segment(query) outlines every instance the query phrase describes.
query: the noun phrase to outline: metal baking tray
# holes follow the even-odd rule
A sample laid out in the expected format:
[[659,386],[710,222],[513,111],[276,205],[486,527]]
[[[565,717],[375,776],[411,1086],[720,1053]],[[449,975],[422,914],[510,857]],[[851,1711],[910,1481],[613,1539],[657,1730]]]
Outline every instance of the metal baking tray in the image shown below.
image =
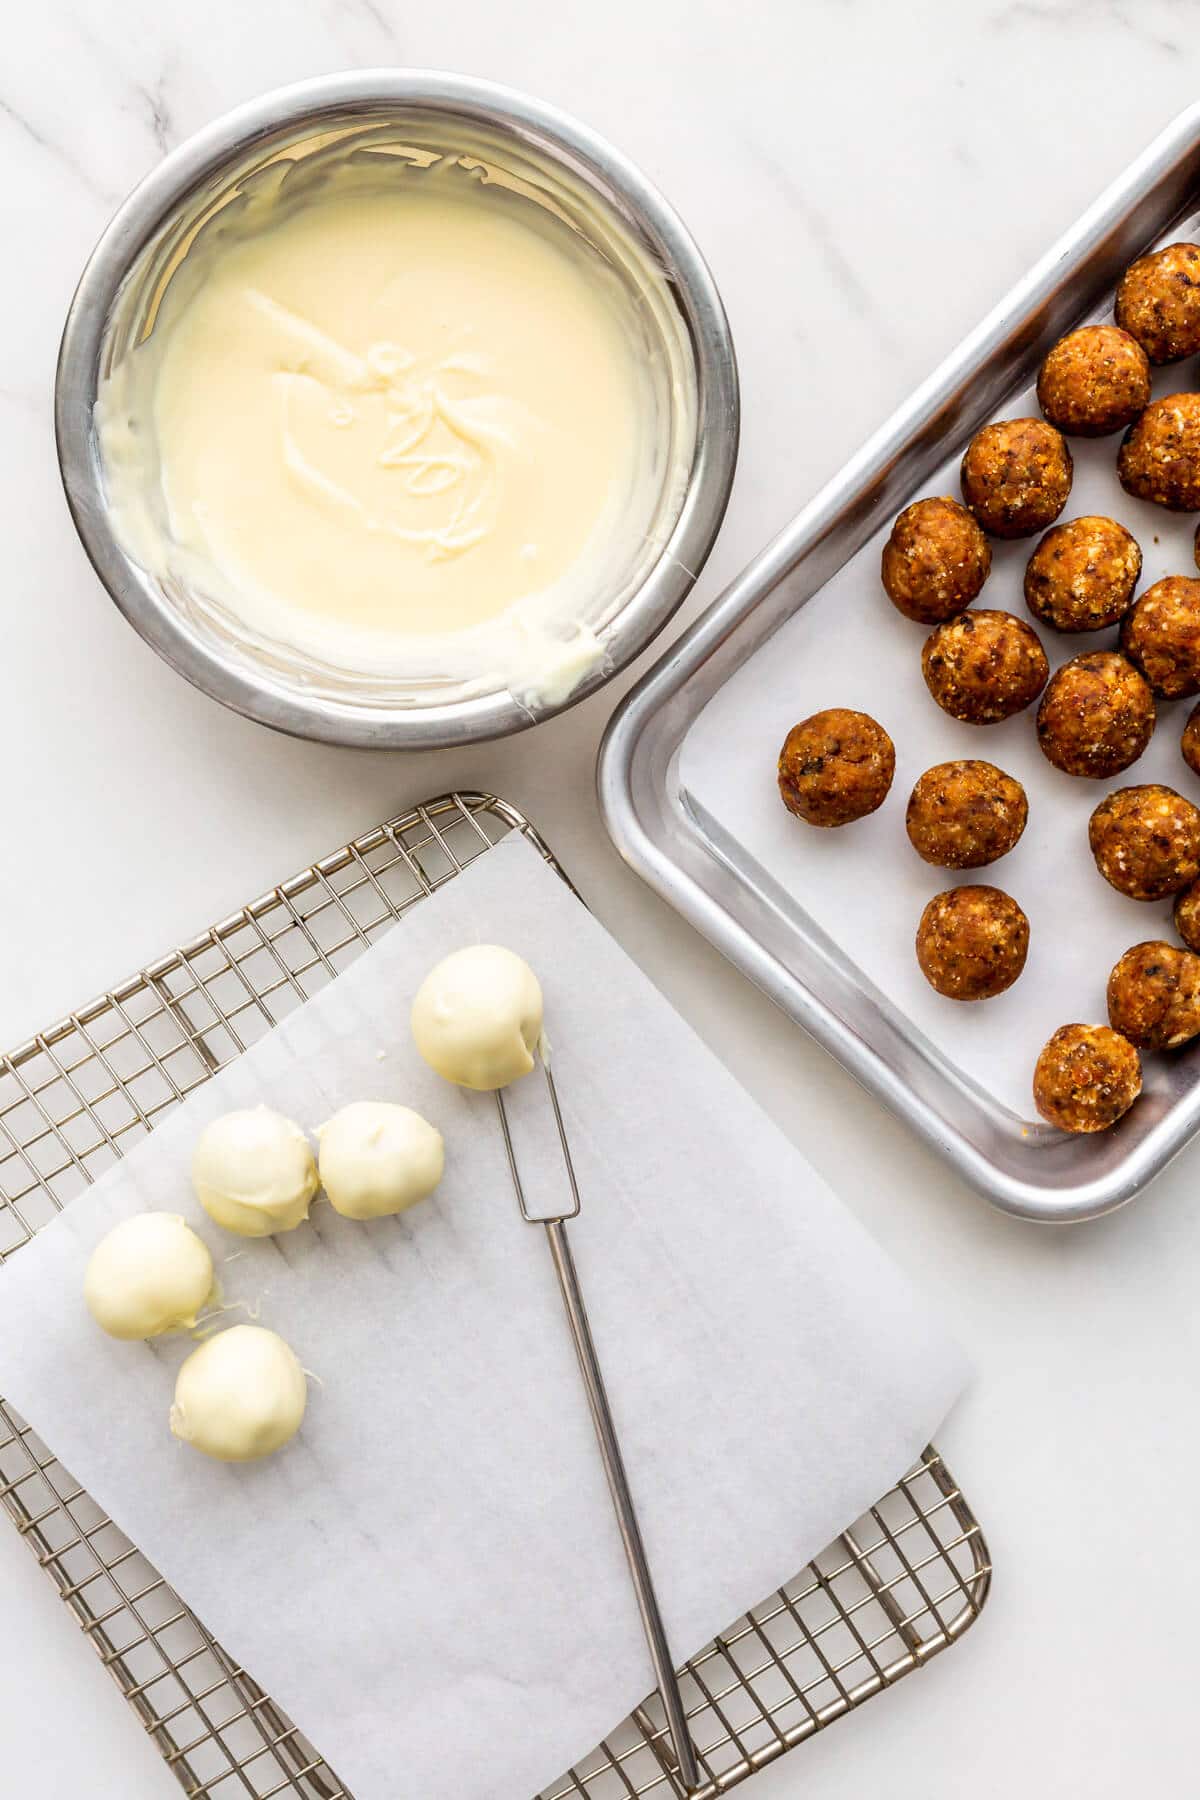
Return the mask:
[[[0,1057],[0,1263],[30,1241],[38,1229],[187,1095],[343,969],[377,937],[514,831],[522,833],[562,876],[547,846],[516,808],[492,796],[456,793],[411,809],[317,862],[5,1057]],[[894,1489],[787,1585],[756,1606],[682,1668],[683,1696],[704,1779],[692,1800],[712,1800],[955,1643],[977,1617],[990,1589],[989,1555],[973,1512],[932,1447]],[[0,1399],[0,1500],[191,1800],[353,1800],[319,1753],[174,1593],[9,1406]],[[673,1800],[682,1795],[657,1694],[649,1699],[538,1800]],[[403,1742],[395,1745],[396,1792],[406,1791]]]
[[1051,343],[1102,301],[1127,265],[1200,200],[1200,105],[1183,113],[1096,202],[838,474],[762,552],[638,684],[613,718],[600,753],[597,785],[609,833],[630,865],[787,1013],[992,1202],[1010,1213],[1045,1222],[1091,1218],[1127,1202],[1182,1149],[1200,1126],[1200,1049],[1193,1048],[1156,1066],[1153,1087],[1112,1132],[1070,1139],[990,1103],[923,1039],[901,1012],[871,992],[855,967],[795,907],[785,913],[705,826],[680,780],[680,747],[705,705],[770,636],[818,591],[928,481],[933,470],[1029,381]]

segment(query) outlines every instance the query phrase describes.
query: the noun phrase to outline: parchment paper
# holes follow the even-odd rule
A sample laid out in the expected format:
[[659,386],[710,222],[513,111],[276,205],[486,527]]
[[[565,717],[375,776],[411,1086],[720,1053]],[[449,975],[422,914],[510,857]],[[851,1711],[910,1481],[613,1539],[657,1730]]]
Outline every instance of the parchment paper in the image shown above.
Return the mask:
[[[545,1241],[517,1215],[491,1097],[461,1094],[427,1072],[409,1043],[407,1009],[418,981],[437,958],[468,941],[499,941],[528,956],[543,980],[555,1067],[584,1198],[572,1238],[673,1644],[681,1658],[796,1571],[899,1476],[940,1422],[963,1380],[963,1363],[908,1287],[812,1172],[530,848],[515,839],[490,853],[199,1093],[0,1272],[0,1388],[222,1642],[293,1717],[360,1800],[524,1800],[595,1744],[653,1684]],[[255,1304],[319,1377],[299,1439],[274,1459],[237,1468],[212,1464],[168,1436],[167,1410],[186,1339],[131,1346],[106,1339],[87,1317],[80,1291],[87,1254],[114,1220],[146,1206],[182,1211],[218,1253],[245,1252],[221,1267],[229,1299]],[[264,1100],[313,1127],[344,1101],[397,1097],[433,1118],[448,1138],[447,1177],[435,1198],[401,1219],[354,1225],[322,1204],[298,1231],[257,1243],[224,1237],[196,1207],[186,1170],[201,1123],[230,1107]],[[521,1159],[532,1189],[559,1177],[539,1075],[511,1091]]]
[[[1162,781],[1200,804],[1200,784],[1181,759],[1178,739],[1193,702],[1160,702],[1152,745],[1133,767],[1108,781],[1073,778],[1054,769],[1036,745],[1035,706],[1001,725],[977,727],[954,721],[934,704],[921,676],[920,656],[927,629],[898,615],[879,583],[880,552],[893,523],[890,515],[873,538],[737,672],[698,718],[681,749],[681,780],[699,814],[739,860],[766,874],[820,927],[869,983],[923,1032],[936,1053],[1023,1119],[1034,1119],[1030,1083],[1037,1052],[1059,1024],[1106,1020],[1105,986],[1110,968],[1128,946],[1153,937],[1174,939],[1169,904],[1135,903],[1119,895],[1098,875],[1087,842],[1088,817],[1104,795],[1125,785]],[[878,719],[894,739],[897,758],[893,788],[879,812],[842,830],[818,831],[790,818],[778,799],[774,768],[781,743],[793,723],[831,705],[862,709]],[[956,758],[980,758],[998,765],[1024,783],[1030,804],[1029,824],[1015,851],[986,869],[957,872],[925,866],[908,843],[903,816],[914,781],[928,766]],[[985,1003],[964,1004],[941,997],[923,980],[914,955],[915,930],[926,901],[945,888],[978,880],[1009,891],[1030,917],[1031,941],[1025,972],[1008,992]],[[1139,592],[1166,573],[1197,574],[1191,542],[1195,521],[1125,495],[1114,473],[1120,434],[1099,440],[1069,439],[1076,475],[1062,520],[1096,512],[1118,518],[1137,538],[1145,559]],[[992,540],[993,567],[976,606],[1011,611],[1036,629],[1053,668],[1083,652],[1116,647],[1117,630],[1065,635],[1043,626],[1024,607],[1021,579],[1037,537],[1006,544]],[[958,497],[961,444],[916,494]],[[1155,397],[1195,385],[1188,364],[1156,371]],[[1032,387],[1007,402],[998,417],[1041,416]]]

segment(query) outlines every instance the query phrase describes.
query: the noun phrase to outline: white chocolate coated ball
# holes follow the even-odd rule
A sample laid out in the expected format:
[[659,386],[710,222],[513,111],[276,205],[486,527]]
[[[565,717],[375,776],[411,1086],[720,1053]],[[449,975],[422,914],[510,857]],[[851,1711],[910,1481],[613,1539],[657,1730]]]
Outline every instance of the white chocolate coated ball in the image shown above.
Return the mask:
[[214,1290],[213,1262],[208,1248],[179,1215],[156,1211],[132,1215],[112,1228],[94,1249],[85,1272],[84,1298],[92,1317],[110,1336],[126,1340],[143,1339],[192,1326]]
[[530,966],[514,953],[498,946],[480,945],[455,952],[436,965],[419,988],[412,1009],[412,1031],[420,1054],[435,1071],[453,1083],[479,1091],[497,1090],[531,1071],[544,1020],[542,990]]
[[436,1188],[444,1170],[444,1144],[441,1134],[415,1111],[397,1104],[364,1100],[344,1106],[318,1131],[320,1180],[334,1210],[353,1220],[367,1220],[398,1213],[426,1198]]
[[231,1232],[248,1237],[261,1237],[293,1229],[305,1220],[318,1186],[317,1168],[306,1135],[289,1119],[265,1106],[229,1112],[210,1122],[199,1138],[193,1155],[192,1176],[196,1195],[213,1221]]
[[191,1353],[178,1372],[169,1428],[177,1438],[218,1461],[237,1462],[252,1461],[278,1450],[294,1436],[304,1417],[307,1395],[306,1377],[293,1350],[278,1334],[257,1325],[239,1325],[218,1333]]

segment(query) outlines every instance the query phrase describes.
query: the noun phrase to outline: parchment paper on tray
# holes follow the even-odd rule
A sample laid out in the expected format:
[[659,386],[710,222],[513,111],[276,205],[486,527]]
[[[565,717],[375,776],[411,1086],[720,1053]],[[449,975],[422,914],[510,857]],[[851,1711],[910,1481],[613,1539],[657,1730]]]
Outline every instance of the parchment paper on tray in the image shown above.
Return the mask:
[[[292,1716],[359,1800],[525,1800],[615,1725],[653,1682],[548,1256],[517,1214],[491,1098],[453,1091],[424,1068],[408,1040],[408,1003],[427,967],[463,942],[496,940],[527,956],[539,973],[584,1209],[572,1237],[672,1643],[681,1658],[794,1572],[895,1481],[935,1430],[963,1382],[963,1362],[906,1284],[815,1175],[527,844],[512,840],[418,908],[328,988],[201,1090],[0,1272],[0,1388],[218,1638]],[[87,1254],[111,1222],[145,1206],[182,1211],[216,1250],[228,1299],[255,1305],[319,1376],[299,1439],[276,1459],[236,1468],[209,1463],[168,1436],[166,1413],[187,1340],[118,1345],[94,1328],[79,1297]],[[448,1139],[448,1172],[436,1197],[402,1218],[355,1225],[319,1204],[310,1224],[271,1241],[224,1239],[193,1202],[186,1170],[202,1123],[230,1106],[266,1101],[311,1127],[348,1099],[397,1097],[434,1119]],[[532,1184],[561,1177],[537,1076],[511,1091],[523,1166]]]

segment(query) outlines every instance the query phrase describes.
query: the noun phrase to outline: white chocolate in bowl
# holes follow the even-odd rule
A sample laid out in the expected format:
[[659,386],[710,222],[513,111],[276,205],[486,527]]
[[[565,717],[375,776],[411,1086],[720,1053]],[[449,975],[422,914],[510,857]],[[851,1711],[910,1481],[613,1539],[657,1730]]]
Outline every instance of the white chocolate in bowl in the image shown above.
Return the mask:
[[432,1194],[441,1179],[444,1167],[444,1144],[441,1134],[414,1110],[388,1102],[364,1101],[347,1104],[318,1130],[320,1178],[327,1198],[338,1213],[353,1220],[368,1220],[402,1212]]
[[271,1454],[289,1441],[300,1427],[306,1409],[307,1383],[303,1369],[289,1345],[274,1332],[256,1325],[239,1325],[218,1333],[191,1353],[179,1370],[169,1422],[174,1436],[218,1461],[246,1462]]
[[293,1229],[305,1220],[318,1186],[318,1171],[308,1140],[298,1126],[266,1105],[229,1112],[208,1123],[193,1152],[192,1181],[198,1198],[214,1222],[237,1235],[257,1238]]
[[84,1297],[90,1313],[103,1330],[117,1339],[138,1340],[193,1327],[214,1292],[213,1260],[206,1245],[179,1215],[155,1211],[134,1214],[113,1227],[95,1247],[85,1272]]
[[675,525],[687,487],[695,438],[695,377],[688,334],[654,255],[633,239],[619,251],[610,228],[591,243],[586,216],[568,216],[547,191],[469,155],[402,148],[368,132],[279,164],[219,207],[189,241],[154,307],[152,329],[117,357],[100,388],[94,415],[114,528],[129,554],[192,614],[259,660],[280,663],[322,684],[456,682],[557,703],[604,660],[603,628],[645,577]]
[[540,984],[529,965],[512,951],[495,945],[476,945],[456,952],[439,962],[422,983],[413,1003],[411,1022],[417,1049],[428,1064],[448,1081],[478,1091],[494,1091],[531,1072],[543,1031],[543,999]]

